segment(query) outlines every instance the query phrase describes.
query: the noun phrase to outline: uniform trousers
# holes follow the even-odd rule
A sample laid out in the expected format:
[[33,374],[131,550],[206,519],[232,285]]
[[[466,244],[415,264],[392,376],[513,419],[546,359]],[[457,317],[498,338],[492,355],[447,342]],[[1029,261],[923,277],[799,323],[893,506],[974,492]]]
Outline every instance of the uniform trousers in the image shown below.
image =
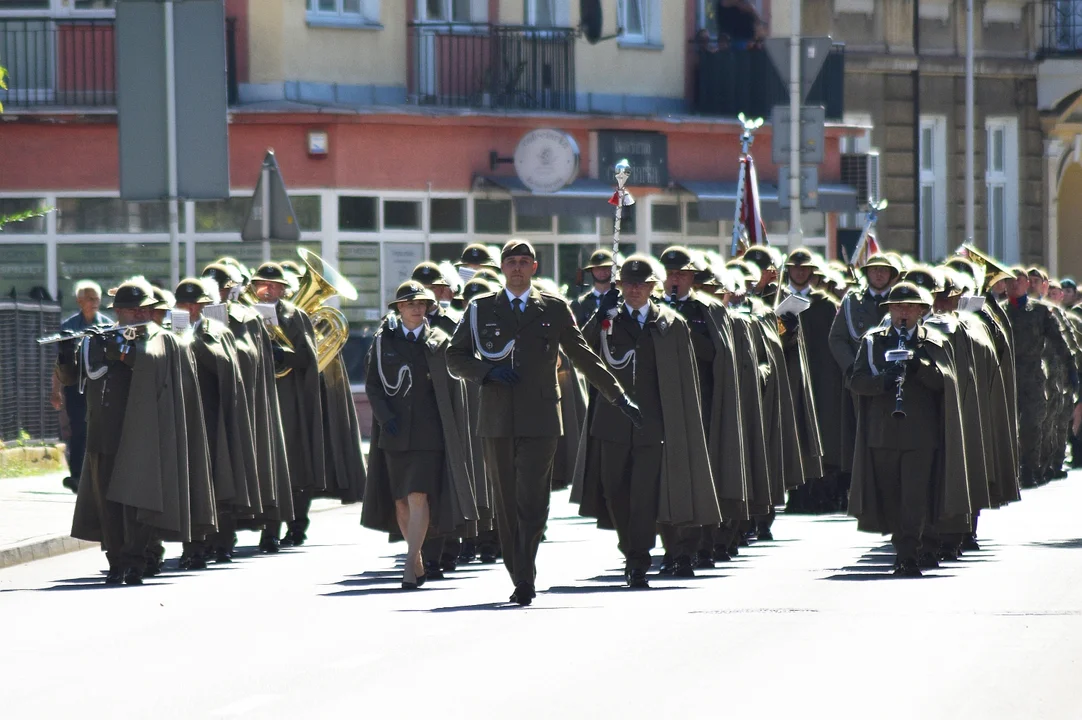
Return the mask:
[[892,533],[891,541],[894,546],[899,561],[916,560],[921,547],[921,538],[929,518],[932,485],[932,474],[936,458],[936,449],[915,449],[905,450],[878,448],[871,448],[870,452],[875,480],[876,491],[880,502],[879,511]]
[[492,474],[496,517],[504,563],[515,585],[525,584],[533,587],[536,576],[536,556],[548,518],[551,474],[558,436],[546,437],[517,437],[483,438],[483,450],[486,466]]
[[101,542],[111,569],[134,569],[141,572],[146,566],[146,552],[153,538],[153,529],[137,520],[137,508],[108,500],[107,496],[115,462],[115,454],[90,453],[85,457],[89,467],[90,489],[101,527]]
[[626,569],[647,571],[651,565],[651,551],[656,543],[659,487],[663,453],[663,446],[659,444],[635,446],[600,440],[600,474],[607,506],[618,536],[618,548],[625,557]]
[[85,397],[79,391],[77,386],[65,386],[63,392],[65,409],[69,419],[70,435],[67,450],[70,475],[77,484],[81,475],[86,447],[87,430],[86,415],[87,410]]

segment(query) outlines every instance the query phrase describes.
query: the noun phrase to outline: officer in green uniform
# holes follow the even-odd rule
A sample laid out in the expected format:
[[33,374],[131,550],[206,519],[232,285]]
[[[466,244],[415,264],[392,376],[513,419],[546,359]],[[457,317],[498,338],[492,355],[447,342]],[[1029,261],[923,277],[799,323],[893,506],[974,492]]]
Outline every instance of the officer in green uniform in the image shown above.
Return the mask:
[[583,328],[596,311],[603,296],[610,290],[612,277],[613,255],[611,250],[600,248],[592,253],[589,259],[589,264],[582,269],[589,274],[592,280],[593,288],[580,296],[571,303],[572,310],[579,328]]
[[[641,413],[595,354],[589,349],[576,325],[568,303],[561,297],[539,292],[530,283],[537,269],[535,248],[526,240],[510,239],[500,252],[506,284],[500,292],[475,296],[446,353],[450,372],[482,386],[478,430],[483,439],[486,466],[492,475],[496,501],[496,512],[505,565],[516,587],[510,601],[529,606],[535,596],[536,556],[548,515],[552,463],[562,429],[556,362],[560,348],[606,399],[615,404],[639,426],[642,422]],[[615,306],[615,292],[610,302]]]

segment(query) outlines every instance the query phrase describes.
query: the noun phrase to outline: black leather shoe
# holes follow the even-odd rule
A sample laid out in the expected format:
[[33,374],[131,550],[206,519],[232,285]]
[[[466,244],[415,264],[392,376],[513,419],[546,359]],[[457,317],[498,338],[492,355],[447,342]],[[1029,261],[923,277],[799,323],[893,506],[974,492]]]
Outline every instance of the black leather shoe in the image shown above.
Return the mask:
[[72,492],[77,494],[78,490],[78,481],[70,476],[63,479],[62,483],[63,487],[67,488]]
[[774,538],[770,529],[768,527],[758,531],[755,538],[759,541],[773,541]]
[[942,548],[938,554],[938,560],[942,562],[955,562],[959,560],[959,553],[952,548]]
[[912,559],[906,559],[908,560],[901,561],[895,569],[894,572],[895,576],[914,578],[923,576],[917,562]]
[[441,580],[445,578],[444,574],[438,562],[431,561],[429,562],[425,562],[425,574],[428,580]]
[[215,551],[215,563],[231,563],[233,560],[232,552],[224,548],[220,548]]
[[279,543],[279,547],[283,548],[292,547],[294,543],[291,532],[287,530],[283,535],[278,542]]
[[477,558],[477,551],[475,545],[470,542],[464,542],[457,559],[457,564],[462,565],[468,564]]
[[727,549],[721,549],[715,548],[713,555],[715,563],[720,562],[727,562],[731,561],[732,557]]
[[441,558],[439,565],[441,570],[445,572],[454,572],[457,568],[457,557],[445,556]]
[[694,570],[689,556],[681,556],[674,561],[673,568],[673,577],[690,578],[695,577]]
[[536,595],[533,586],[523,583],[516,586],[515,590],[509,598],[510,602],[516,603],[521,606],[529,606]]
[[286,535],[289,540],[289,545],[293,547],[300,547],[304,545],[307,539],[306,533],[298,530],[290,530]]
[[495,564],[498,558],[496,551],[487,549],[480,552],[480,562],[483,564]]
[[697,555],[695,566],[698,569],[713,569],[715,566],[715,561],[711,554],[702,552]]
[[124,571],[121,569],[111,568],[108,572],[105,578],[105,585],[119,585],[123,583],[124,577]]
[[280,542],[278,538],[273,535],[264,532],[261,537],[259,547],[260,552],[273,554],[279,552]]
[[635,569],[630,572],[627,582],[630,589],[649,589],[649,584],[647,580],[646,573],[640,569]]
[[124,573],[124,583],[128,585],[143,585],[143,573],[142,569],[130,568]]
[[[935,569],[939,567],[939,563],[936,557],[936,555],[930,552],[924,552],[926,553],[921,553],[916,563],[920,569]],[[903,562],[903,567],[904,569],[905,562]]]
[[207,568],[207,563],[206,558],[202,555],[192,555],[191,561],[190,568],[194,570],[199,570]]
[[729,555],[732,557],[737,557],[740,553],[739,544],[733,544],[728,550]]
[[973,535],[967,535],[963,541],[961,547],[963,551],[970,552],[980,551],[980,546]]
[[659,571],[659,575],[664,575],[668,576],[673,574],[674,565],[672,557],[667,552],[663,557]]

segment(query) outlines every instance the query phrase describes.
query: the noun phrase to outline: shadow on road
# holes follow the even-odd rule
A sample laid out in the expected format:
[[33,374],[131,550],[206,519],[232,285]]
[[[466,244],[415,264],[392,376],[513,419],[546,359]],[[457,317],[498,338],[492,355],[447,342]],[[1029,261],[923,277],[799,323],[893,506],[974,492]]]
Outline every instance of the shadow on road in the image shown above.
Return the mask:
[[1025,544],[1031,547],[1039,547],[1055,549],[1082,549],[1082,539],[1072,539],[1068,540],[1060,540],[1045,542],[1031,542]]
[[[637,592],[648,592],[666,590],[690,589],[686,586],[670,585],[666,584],[662,585],[652,584],[649,589],[641,590],[632,590],[625,585],[621,577],[619,585],[575,586],[552,586],[545,592],[555,594],[566,594],[570,595],[579,594],[614,593],[624,593],[633,594]],[[656,578],[650,578],[652,582]]]
[[422,589],[411,591],[404,590],[399,587],[388,587],[368,588],[349,590],[344,590],[320,594],[324,597],[339,597],[358,596],[381,595],[389,594],[418,595],[431,592],[438,592],[452,588],[431,587],[427,586]]

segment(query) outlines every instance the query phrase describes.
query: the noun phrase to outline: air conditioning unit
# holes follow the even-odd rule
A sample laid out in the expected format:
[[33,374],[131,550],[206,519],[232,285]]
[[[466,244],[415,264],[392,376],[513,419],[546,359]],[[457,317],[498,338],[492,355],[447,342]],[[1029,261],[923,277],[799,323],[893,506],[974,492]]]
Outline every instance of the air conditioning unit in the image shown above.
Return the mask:
[[880,161],[879,152],[874,150],[866,153],[841,153],[841,183],[856,188],[857,192],[857,205],[862,209],[871,203],[880,200]]

